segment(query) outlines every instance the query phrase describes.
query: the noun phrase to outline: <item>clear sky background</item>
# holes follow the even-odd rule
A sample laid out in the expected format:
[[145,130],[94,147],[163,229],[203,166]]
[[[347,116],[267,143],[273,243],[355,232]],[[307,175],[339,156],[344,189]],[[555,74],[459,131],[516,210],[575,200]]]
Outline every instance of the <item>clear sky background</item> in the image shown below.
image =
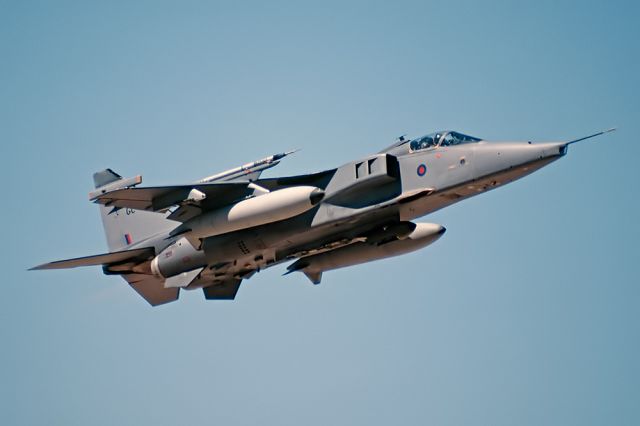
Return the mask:
[[[0,172],[2,180],[2,295],[0,299],[0,425],[220,424],[341,425],[640,425],[639,203],[640,9],[633,1],[429,2],[82,2],[41,2],[0,0]],[[282,276],[283,266],[264,271],[243,284],[235,302],[205,302],[200,291],[183,293],[179,302],[152,309],[119,278],[103,276],[99,268],[38,272],[25,270],[41,262],[105,252],[106,246],[96,206],[86,201],[93,171],[109,167],[126,176],[142,173],[147,184],[184,183],[285,149],[303,149],[265,176],[316,172],[377,151],[405,132],[412,137],[448,127],[491,140],[558,140],[575,138],[615,125],[619,132],[571,147],[568,156],[537,173],[501,189],[457,204],[422,220],[444,224],[449,231],[434,245],[406,256],[325,274],[322,285],[313,286],[301,275]]]

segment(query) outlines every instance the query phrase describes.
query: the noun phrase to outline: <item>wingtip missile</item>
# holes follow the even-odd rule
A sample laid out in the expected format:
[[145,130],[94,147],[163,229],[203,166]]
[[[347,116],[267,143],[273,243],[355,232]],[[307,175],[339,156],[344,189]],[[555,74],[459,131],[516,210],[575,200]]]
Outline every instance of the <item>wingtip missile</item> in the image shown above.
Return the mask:
[[285,157],[299,151],[299,149],[293,150],[275,154],[237,167],[217,174],[206,177],[197,181],[196,183],[208,183],[216,181],[228,181],[233,179],[242,178],[251,173],[260,173],[279,164],[280,160]]

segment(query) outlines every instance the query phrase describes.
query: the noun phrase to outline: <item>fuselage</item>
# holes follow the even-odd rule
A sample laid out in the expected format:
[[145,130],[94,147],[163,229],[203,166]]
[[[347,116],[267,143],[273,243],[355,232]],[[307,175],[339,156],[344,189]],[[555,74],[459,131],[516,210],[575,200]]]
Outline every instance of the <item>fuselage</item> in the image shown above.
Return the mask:
[[[256,180],[257,184],[269,189],[306,185],[324,190],[324,198],[318,205],[303,213],[283,220],[218,235],[203,236],[201,247],[194,248],[180,235],[168,238],[165,233],[139,244],[144,245],[154,244],[158,253],[173,244],[171,253],[184,261],[177,268],[205,267],[199,278],[188,287],[195,288],[232,277],[245,278],[260,270],[288,260],[319,254],[364,241],[372,235],[380,235],[393,224],[405,223],[467,198],[501,186],[527,175],[556,160],[566,153],[566,143],[490,142],[469,137],[469,141],[447,144],[443,143],[447,134],[443,132],[437,135],[441,143],[421,144],[411,141],[397,144],[380,153],[351,162],[332,170],[296,178],[268,179]],[[256,202],[262,196],[256,193]]]

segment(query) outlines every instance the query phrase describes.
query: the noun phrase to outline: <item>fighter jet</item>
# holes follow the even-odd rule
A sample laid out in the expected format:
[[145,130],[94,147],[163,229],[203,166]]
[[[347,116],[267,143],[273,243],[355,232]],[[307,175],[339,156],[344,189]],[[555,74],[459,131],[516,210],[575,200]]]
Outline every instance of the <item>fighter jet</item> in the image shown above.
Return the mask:
[[155,306],[178,300],[180,290],[202,289],[206,300],[234,299],[242,282],[263,269],[291,261],[286,273],[301,272],[318,285],[324,272],[411,252],[432,244],[445,233],[445,228],[438,224],[412,222],[417,219],[457,202],[513,182],[564,156],[570,145],[615,130],[609,129],[576,140],[544,143],[520,142],[494,142],[452,131],[441,131],[410,140],[402,137],[382,151],[329,170],[297,176],[261,178],[261,172],[275,166],[292,152],[277,154],[188,184],[142,187],[142,176],[124,178],[108,168],[93,175],[95,187],[88,198],[99,206],[109,249],[108,253],[48,263],[31,268],[38,270],[100,265],[106,275],[121,275],[146,301]]

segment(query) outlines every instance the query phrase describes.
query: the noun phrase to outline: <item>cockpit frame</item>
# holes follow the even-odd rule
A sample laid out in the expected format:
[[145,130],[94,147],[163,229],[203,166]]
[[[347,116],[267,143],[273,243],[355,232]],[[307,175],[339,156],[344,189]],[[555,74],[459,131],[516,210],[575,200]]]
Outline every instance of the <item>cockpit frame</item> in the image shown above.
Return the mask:
[[434,149],[441,146],[452,146],[470,143],[480,142],[481,139],[454,131],[438,131],[409,141],[409,148],[410,152]]

